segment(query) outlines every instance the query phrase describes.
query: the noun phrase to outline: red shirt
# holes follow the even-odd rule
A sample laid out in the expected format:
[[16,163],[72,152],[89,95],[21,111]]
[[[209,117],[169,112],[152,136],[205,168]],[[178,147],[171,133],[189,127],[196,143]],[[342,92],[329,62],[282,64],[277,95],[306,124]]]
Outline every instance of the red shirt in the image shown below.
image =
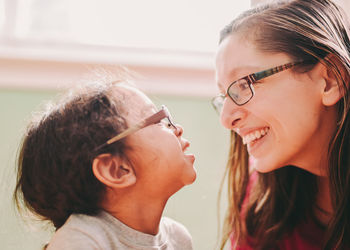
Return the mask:
[[[287,235],[279,242],[277,244],[275,249],[286,250],[317,250],[322,249],[322,243],[324,238],[325,232],[321,226],[317,224],[310,218],[309,220],[301,223],[293,230],[293,232]],[[247,192],[242,208],[243,214],[247,204],[250,191],[252,187],[257,180],[258,175],[255,171],[251,176],[247,188]],[[254,249],[248,242],[247,244],[238,246],[234,250],[252,250]],[[231,249],[234,249],[236,242],[231,234]]]
[[[287,250],[317,250],[322,249],[322,244],[324,237],[324,231],[321,227],[311,220],[308,221],[301,224],[294,229],[292,233],[287,235],[277,244],[276,249]],[[237,246],[235,250],[251,250],[255,249],[248,244],[246,245]],[[232,236],[231,238],[231,249],[235,249],[232,247],[236,244]]]

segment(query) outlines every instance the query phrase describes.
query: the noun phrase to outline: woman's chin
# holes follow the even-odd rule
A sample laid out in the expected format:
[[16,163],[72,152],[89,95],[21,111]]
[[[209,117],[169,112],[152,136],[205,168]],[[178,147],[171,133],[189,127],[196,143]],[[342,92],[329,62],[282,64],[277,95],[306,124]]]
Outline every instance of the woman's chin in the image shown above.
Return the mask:
[[275,164],[277,163],[273,163],[251,157],[249,160],[250,168],[255,170],[260,173],[268,173],[275,170],[280,168],[282,166],[280,165]]

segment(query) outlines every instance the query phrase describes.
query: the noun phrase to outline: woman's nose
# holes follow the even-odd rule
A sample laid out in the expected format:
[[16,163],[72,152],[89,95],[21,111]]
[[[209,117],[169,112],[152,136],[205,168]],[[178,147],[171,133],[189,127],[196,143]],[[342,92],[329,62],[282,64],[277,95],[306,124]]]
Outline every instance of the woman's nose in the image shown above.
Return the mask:
[[240,126],[240,125],[247,115],[247,111],[242,107],[244,106],[239,106],[236,104],[231,100],[226,100],[223,105],[220,116],[220,120],[223,126],[226,128],[231,130],[235,128]]
[[181,125],[177,124],[175,125],[176,127],[176,129],[174,129],[174,132],[177,137],[178,137],[182,136],[183,132],[183,127]]

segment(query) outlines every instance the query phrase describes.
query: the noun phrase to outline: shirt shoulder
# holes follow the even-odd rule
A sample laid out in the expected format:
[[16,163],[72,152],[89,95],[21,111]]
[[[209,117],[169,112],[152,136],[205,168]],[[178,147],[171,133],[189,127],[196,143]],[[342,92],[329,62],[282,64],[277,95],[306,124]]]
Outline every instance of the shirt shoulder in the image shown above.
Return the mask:
[[116,249],[112,246],[118,245],[119,240],[116,234],[112,234],[112,230],[110,230],[110,227],[103,217],[98,215],[94,216],[79,214],[72,214],[68,219],[64,225],[56,231],[51,239],[47,248],[49,250],[55,250],[61,249],[68,250],[72,249],[77,250],[83,249],[90,250],[100,250]]
[[167,217],[163,217],[161,221],[160,228],[161,232],[167,234],[168,242],[171,246],[172,245],[173,249],[192,250],[193,248],[192,236],[191,235],[187,228],[182,224],[172,219]]
[[47,250],[63,250],[61,249],[68,250],[102,250],[102,248],[93,236],[88,233],[75,228],[64,228],[62,227],[54,234],[48,245]]
[[312,218],[308,218],[307,220],[302,222],[298,225],[296,227],[292,232],[288,234],[283,238],[279,244],[279,249],[289,249],[312,250],[318,250],[323,249],[322,245],[325,234],[324,228],[320,227]]

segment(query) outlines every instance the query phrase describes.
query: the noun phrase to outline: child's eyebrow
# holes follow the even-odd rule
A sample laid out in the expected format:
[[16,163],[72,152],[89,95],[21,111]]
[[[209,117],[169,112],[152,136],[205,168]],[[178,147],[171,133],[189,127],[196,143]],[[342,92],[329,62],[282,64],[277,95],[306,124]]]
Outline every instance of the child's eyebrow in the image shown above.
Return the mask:
[[148,112],[151,110],[154,112],[152,113],[156,113],[157,111],[157,109],[154,104],[149,104],[145,106],[140,110],[140,114],[143,116],[147,116],[152,115]]

